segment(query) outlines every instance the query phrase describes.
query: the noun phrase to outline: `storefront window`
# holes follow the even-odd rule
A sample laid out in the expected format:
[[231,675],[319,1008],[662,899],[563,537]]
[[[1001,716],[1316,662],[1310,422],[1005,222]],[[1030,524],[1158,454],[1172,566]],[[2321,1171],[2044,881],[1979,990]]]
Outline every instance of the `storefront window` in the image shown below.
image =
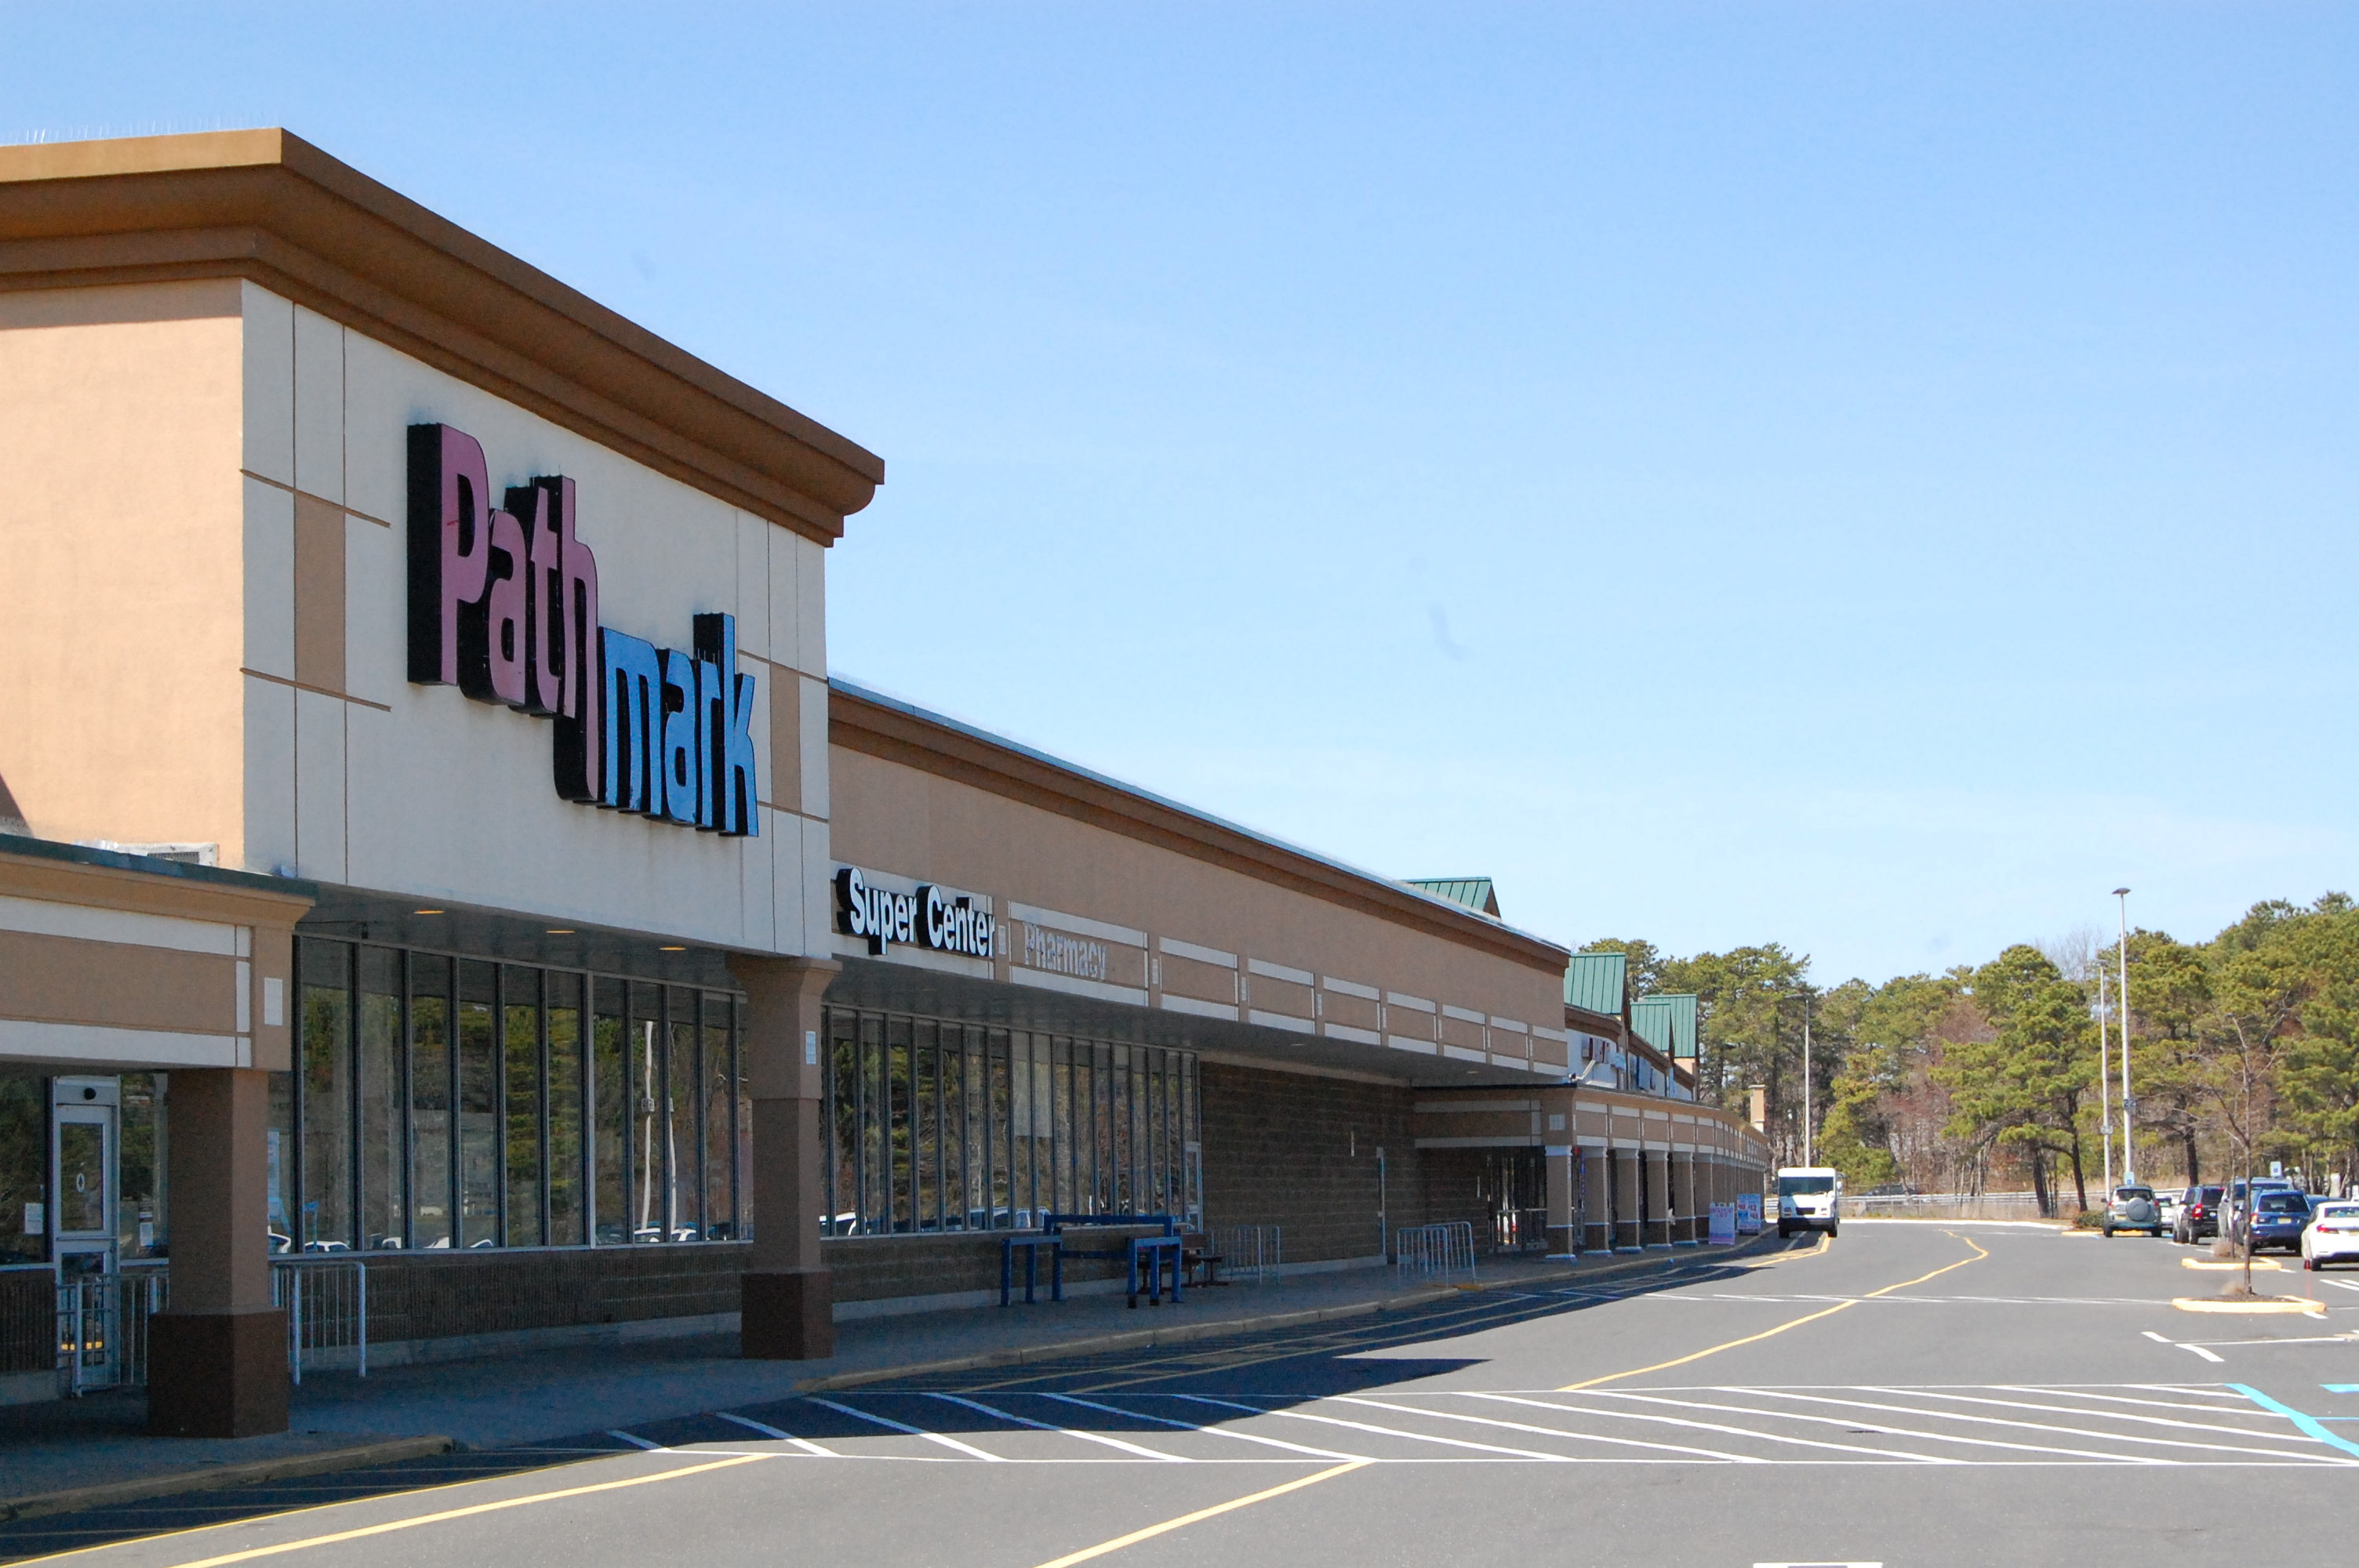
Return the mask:
[[[273,1075],[272,1230],[306,1249],[531,1247],[736,1238],[744,1235],[742,1165],[750,1114],[741,1066],[740,1000],[727,994],[306,937],[301,943],[297,1074]],[[134,1144],[126,1143],[126,1184],[137,1180]],[[126,1135],[138,1121],[126,1098]]]
[[358,948],[357,1112],[358,1244],[366,1250],[404,1246],[407,1201],[404,1063],[402,955],[386,947]]
[[548,1184],[549,1216],[548,1241],[555,1245],[579,1245],[585,1241],[583,1193],[584,1130],[583,1098],[585,1068],[581,1006],[582,976],[552,971],[547,975],[548,1099]]
[[159,1204],[166,1134],[163,1124],[163,1099],[168,1075],[153,1073],[123,1074],[119,1081],[119,1195],[117,1216],[119,1257],[127,1260],[160,1255],[158,1249],[166,1240]]
[[303,1201],[293,1242],[304,1250],[342,1250],[351,1247],[353,1005],[352,947],[306,943],[301,959],[301,988]]
[[0,1072],[0,1264],[46,1261],[48,1227],[44,1209],[48,1156],[47,1083],[44,1077],[11,1071]]
[[453,1059],[450,1045],[450,993],[451,961],[443,956],[410,955],[410,1204],[409,1247],[444,1249],[453,1245],[451,1087]]
[[837,1236],[1035,1227],[1046,1212],[1186,1214],[1193,1195],[1184,1148],[1195,1139],[1195,1057],[1186,1052],[980,1028],[954,1022],[830,1009],[822,1122],[828,1140],[825,1231]]
[[628,1155],[631,1120],[625,1010],[626,982],[602,977],[594,980],[592,1124],[595,1141],[594,1238],[600,1245],[624,1244],[628,1240],[629,1185]]
[[513,1246],[537,1246],[543,1241],[544,1119],[541,1092],[549,1074],[544,1054],[539,971],[509,965],[501,973],[501,1054],[504,1065],[505,1243]]

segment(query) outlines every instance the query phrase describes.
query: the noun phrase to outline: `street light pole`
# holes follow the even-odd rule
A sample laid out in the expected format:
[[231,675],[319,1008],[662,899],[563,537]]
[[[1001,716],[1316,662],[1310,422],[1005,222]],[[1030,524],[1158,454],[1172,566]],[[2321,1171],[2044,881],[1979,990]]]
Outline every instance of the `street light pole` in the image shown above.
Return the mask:
[[1805,1111],[1803,1130],[1804,1140],[1804,1167],[1814,1166],[1813,1112],[1813,1096],[1810,995],[1806,990],[1802,996],[1805,1006],[1804,1031],[1804,1071]]
[[2118,957],[2119,960],[2120,1032],[2124,1184],[2135,1184],[2134,1109],[2128,1043],[2131,1012],[2127,971],[2126,896],[2131,890],[2125,886],[2114,890],[2119,903],[2120,919]]
[[2100,986],[2098,1018],[2100,1028],[2100,1064],[2101,1126],[2103,1136],[2104,1172],[2104,1189],[2109,1198],[2113,1188],[2113,1153],[2114,1137],[2110,1100],[2110,1060],[2107,1048],[2109,1005],[2107,990],[2108,979],[2101,962],[2097,965]]

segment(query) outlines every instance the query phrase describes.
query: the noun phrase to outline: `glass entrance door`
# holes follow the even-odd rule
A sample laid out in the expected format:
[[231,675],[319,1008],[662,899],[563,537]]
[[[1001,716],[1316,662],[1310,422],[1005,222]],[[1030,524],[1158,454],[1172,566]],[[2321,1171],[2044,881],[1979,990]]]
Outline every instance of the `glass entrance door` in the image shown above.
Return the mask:
[[77,1390],[113,1382],[120,1346],[114,1325],[118,1305],[115,1276],[119,1245],[116,1218],[119,1159],[119,1083],[114,1077],[52,1079],[50,1171],[50,1241],[58,1272],[60,1329]]

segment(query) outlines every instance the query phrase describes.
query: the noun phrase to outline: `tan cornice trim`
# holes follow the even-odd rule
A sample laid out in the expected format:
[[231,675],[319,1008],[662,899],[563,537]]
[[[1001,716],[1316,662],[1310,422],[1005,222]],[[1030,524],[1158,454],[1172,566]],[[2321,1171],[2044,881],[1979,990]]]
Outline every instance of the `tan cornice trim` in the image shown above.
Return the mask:
[[85,863],[0,854],[0,893],[95,907],[237,924],[290,928],[315,902],[307,893],[185,879]]
[[825,545],[841,536],[844,517],[868,504],[885,474],[880,458],[280,129],[0,148],[0,288],[71,287],[223,276],[246,278],[719,498]]
[[829,693],[830,744],[941,776],[1319,898],[1334,904],[1561,975],[1567,950],[1434,900],[1086,775],[1017,748],[995,743],[973,731],[935,724],[916,713],[871,702],[836,684]]

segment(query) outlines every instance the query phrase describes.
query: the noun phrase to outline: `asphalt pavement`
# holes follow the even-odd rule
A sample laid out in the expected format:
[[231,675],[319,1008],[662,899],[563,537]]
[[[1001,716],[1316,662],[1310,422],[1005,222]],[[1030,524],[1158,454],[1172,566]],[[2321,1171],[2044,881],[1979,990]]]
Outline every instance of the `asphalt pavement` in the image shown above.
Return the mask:
[[2187,1313],[2173,1299],[2213,1297],[2228,1275],[2182,1266],[2204,1250],[1994,1224],[1846,1223],[1841,1238],[1738,1261],[1683,1250],[1638,1275],[1472,1294],[1410,1312],[777,1400],[209,1501],[202,1511],[106,1509],[0,1530],[0,1557],[84,1546],[71,1560],[120,1568],[188,1568],[261,1559],[404,1568],[424,1558],[523,1565],[854,1563],[1067,1568],[1085,1561],[1147,1568],[1207,1560],[1280,1568],[1501,1561],[1572,1564],[2159,1564],[2307,1560],[2349,1515],[2359,1477],[2359,1274],[2264,1273],[2259,1288],[2321,1299],[2321,1312],[2251,1317]]

